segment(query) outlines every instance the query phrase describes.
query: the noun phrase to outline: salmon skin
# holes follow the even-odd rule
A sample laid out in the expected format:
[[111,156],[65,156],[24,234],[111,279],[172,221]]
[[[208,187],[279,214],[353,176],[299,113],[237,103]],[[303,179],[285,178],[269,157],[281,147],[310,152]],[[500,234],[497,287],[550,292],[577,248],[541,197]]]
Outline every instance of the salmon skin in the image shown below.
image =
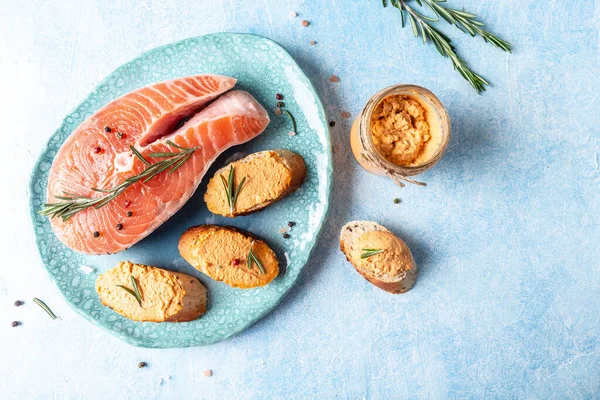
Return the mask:
[[[210,165],[226,148],[249,141],[264,131],[269,122],[267,111],[246,91],[233,91],[223,94],[235,85],[236,80],[225,76],[199,75],[150,85],[127,94],[106,105],[81,124],[70,136],[57,153],[50,171],[47,194],[47,203],[58,203],[65,195],[93,199],[107,195],[94,189],[108,190],[124,183],[126,179],[141,174],[152,164],[165,160],[158,153],[178,153],[187,149],[195,149],[189,158],[171,174],[167,169],[147,181],[140,180],[132,184],[115,198],[99,208],[89,207],[76,213],[66,220],[59,217],[50,218],[51,225],[58,239],[71,249],[88,254],[110,254],[125,250],[151,233],[181,208],[193,194]],[[190,119],[177,129],[181,119],[191,115]],[[132,145],[147,164],[131,150]]]

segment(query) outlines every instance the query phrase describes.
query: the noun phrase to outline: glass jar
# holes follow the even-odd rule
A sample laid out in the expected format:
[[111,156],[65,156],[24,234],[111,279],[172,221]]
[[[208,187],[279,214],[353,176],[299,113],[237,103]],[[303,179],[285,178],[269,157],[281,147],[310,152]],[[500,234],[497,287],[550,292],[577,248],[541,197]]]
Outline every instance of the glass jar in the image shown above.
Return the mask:
[[[360,114],[355,120],[352,126],[350,135],[352,151],[357,161],[366,171],[378,175],[385,175],[391,178],[397,184],[402,187],[408,182],[423,186],[426,183],[416,181],[408,177],[417,175],[427,170],[437,163],[442,156],[450,139],[450,119],[446,110],[438,98],[430,91],[420,86],[399,84],[384,89],[372,96],[366,104]],[[371,118],[374,111],[382,100],[390,95],[407,95],[418,101],[426,111],[426,117],[430,128],[431,140],[435,139],[438,143],[431,143],[436,146],[431,155],[420,164],[412,166],[401,166],[391,162],[378,152],[373,142],[371,131]]]

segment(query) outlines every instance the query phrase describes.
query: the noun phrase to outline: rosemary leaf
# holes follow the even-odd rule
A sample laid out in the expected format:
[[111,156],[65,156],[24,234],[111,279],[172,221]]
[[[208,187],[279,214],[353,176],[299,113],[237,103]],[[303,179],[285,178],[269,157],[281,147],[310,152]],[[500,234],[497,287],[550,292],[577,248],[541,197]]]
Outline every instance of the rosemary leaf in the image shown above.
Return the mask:
[[235,208],[236,202],[242,187],[246,179],[246,177],[244,177],[239,183],[232,200],[233,207]]
[[171,157],[176,156],[180,153],[168,152],[158,152],[154,153],[150,153],[147,155],[154,158]]
[[366,248],[368,249],[362,249],[363,252],[360,257],[361,259],[365,259],[372,256],[383,253],[386,250],[378,249]]
[[264,267],[260,261],[256,256],[253,251],[254,240],[251,244],[248,256],[247,255],[248,264],[248,268],[252,268],[252,263],[255,263],[262,274],[265,274],[265,270]]
[[137,284],[135,278],[132,276],[130,276],[130,277],[136,296],[137,299],[141,306],[142,299],[143,300]]
[[129,288],[122,285],[115,285],[118,287],[124,290],[131,295],[136,299],[140,307],[142,307],[142,302],[143,300],[137,284],[134,277],[130,274],[131,285],[132,283],[133,290]]
[[151,165],[134,146],[130,145],[130,149],[134,154],[137,157],[146,165],[148,166]]
[[230,211],[232,207],[231,202],[232,199],[230,198],[229,191],[227,183],[225,179],[222,175],[219,175],[221,179],[226,196],[230,209]]
[[297,125],[295,119],[291,113],[287,110],[286,109],[282,109],[283,112],[287,115],[291,122],[293,131],[295,133],[297,133]]
[[230,203],[231,212],[233,212],[233,209],[235,205],[233,204],[233,200],[234,180],[234,169],[233,165],[231,165],[228,177],[227,185],[228,191],[228,195],[231,200]]
[[54,320],[55,320],[58,318],[46,304],[41,300],[37,298],[33,298],[34,303],[35,303],[39,306]]
[[141,303],[141,302],[138,298],[135,292],[131,289],[122,285],[115,285],[118,287],[124,290],[134,297],[137,300],[140,307],[142,306]]

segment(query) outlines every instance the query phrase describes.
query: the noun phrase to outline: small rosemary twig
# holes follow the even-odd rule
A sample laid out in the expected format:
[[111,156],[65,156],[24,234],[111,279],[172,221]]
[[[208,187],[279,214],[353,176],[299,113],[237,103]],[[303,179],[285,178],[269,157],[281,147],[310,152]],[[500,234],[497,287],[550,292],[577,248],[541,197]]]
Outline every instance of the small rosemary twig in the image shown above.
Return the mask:
[[130,146],[132,153],[144,163],[147,167],[144,171],[137,175],[128,178],[118,186],[108,189],[91,188],[96,192],[107,193],[106,197],[90,198],[63,192],[64,196],[55,195],[55,198],[62,201],[51,203],[45,203],[42,208],[38,213],[51,218],[61,217],[65,222],[74,215],[90,207],[100,208],[116,198],[130,186],[140,181],[147,182],[162,172],[168,169],[167,175],[171,174],[181,167],[184,163],[190,159],[193,154],[200,147],[190,148],[181,147],[170,141],[166,141],[168,145],[181,150],[180,152],[156,153],[151,153],[147,156],[154,158],[166,158],[156,163],[152,164],[137,150],[132,146]]
[[130,279],[132,284],[133,290],[129,288],[122,285],[115,285],[118,287],[124,290],[134,297],[137,301],[140,307],[142,307],[142,302],[143,300],[137,284],[134,277],[130,275]]
[[35,303],[39,306],[54,320],[55,320],[58,318],[46,304],[41,300],[37,298],[33,298],[34,303]]
[[253,248],[254,240],[251,244],[249,252],[247,258],[247,265],[250,270],[252,268],[252,264],[255,263],[263,275],[264,273],[265,275],[265,271],[264,267],[258,258],[257,258],[252,249]]
[[282,109],[283,112],[287,115],[291,122],[293,131],[295,135],[297,132],[297,125],[295,119],[291,113],[287,110],[286,109]]
[[372,256],[382,253],[386,250],[377,249],[367,248],[366,249],[362,249],[363,252],[360,257],[361,259],[365,259]]
[[246,177],[241,180],[236,189],[234,186],[234,169],[233,164],[230,169],[227,181],[225,179],[221,174],[220,177],[225,191],[228,204],[230,208],[230,213],[233,213],[234,211],[238,196],[244,183],[245,183]]

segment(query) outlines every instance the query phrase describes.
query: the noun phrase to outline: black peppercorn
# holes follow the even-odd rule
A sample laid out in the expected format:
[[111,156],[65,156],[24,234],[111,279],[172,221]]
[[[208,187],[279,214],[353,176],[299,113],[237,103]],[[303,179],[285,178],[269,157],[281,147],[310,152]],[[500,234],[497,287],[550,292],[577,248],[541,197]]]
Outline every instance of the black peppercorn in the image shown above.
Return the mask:
[[334,122],[336,121],[330,121],[329,124],[330,127],[334,127],[336,123]]
[[286,239],[290,238],[290,235],[286,233],[284,235],[283,233],[283,238]]
[[16,327],[20,325],[21,323],[17,321],[13,321],[11,325],[13,326],[11,327]]
[[100,234],[98,231],[95,231],[93,234],[94,237],[97,238],[101,235]]
[[277,102],[277,107],[282,108],[286,105],[282,102]]
[[16,302],[15,300],[14,306],[18,307],[22,305],[23,303],[22,301],[18,300]]
[[122,230],[123,229],[123,225],[120,223],[116,225],[116,229],[118,230]]
[[128,211],[126,215],[129,217],[131,217],[133,213],[130,211]]
[[288,226],[291,227],[295,226],[297,224],[294,222],[290,221],[289,223],[288,221]]
[[138,368],[143,368],[147,366],[147,363],[145,362],[141,362],[139,363],[138,364]]
[[400,203],[400,199],[398,198],[396,198],[392,201],[396,204],[399,204]]
[[105,132],[111,132],[111,128],[107,126],[104,127]]

